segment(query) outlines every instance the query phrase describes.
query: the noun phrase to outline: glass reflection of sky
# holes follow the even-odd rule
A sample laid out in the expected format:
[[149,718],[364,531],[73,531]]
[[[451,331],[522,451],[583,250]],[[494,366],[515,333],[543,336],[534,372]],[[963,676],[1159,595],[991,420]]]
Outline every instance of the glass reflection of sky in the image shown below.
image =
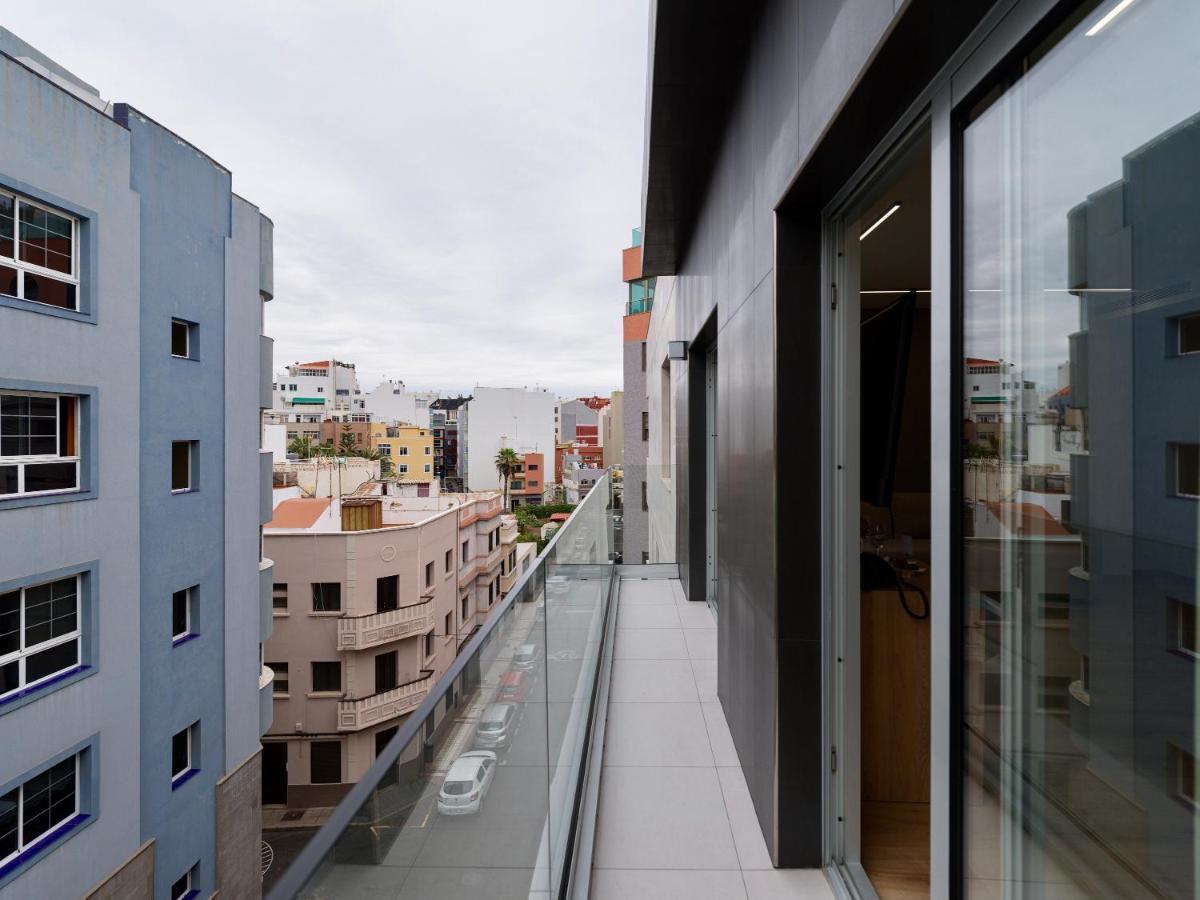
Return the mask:
[[1007,359],[1043,390],[1056,387],[1056,368],[1068,358],[1067,336],[1080,328],[1079,301],[1067,288],[1067,213],[1090,195],[1121,178],[1124,157],[1178,123],[1197,114],[1196,85],[1200,80],[1200,4],[1193,0],[1139,0],[1093,38],[1081,37],[1095,17],[1088,17],[1073,36],[1060,43],[967,129],[964,136],[964,223],[965,355]]

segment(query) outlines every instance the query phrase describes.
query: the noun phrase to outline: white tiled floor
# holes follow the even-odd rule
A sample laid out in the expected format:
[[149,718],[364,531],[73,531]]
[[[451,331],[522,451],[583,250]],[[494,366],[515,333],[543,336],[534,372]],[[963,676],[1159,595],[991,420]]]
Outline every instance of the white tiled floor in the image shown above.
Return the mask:
[[833,896],[821,871],[773,869],[717,695],[716,622],[706,605],[686,603],[678,581],[625,579],[620,586],[591,889],[592,900],[647,898],[667,900],[774,900],[778,898],[829,898]]

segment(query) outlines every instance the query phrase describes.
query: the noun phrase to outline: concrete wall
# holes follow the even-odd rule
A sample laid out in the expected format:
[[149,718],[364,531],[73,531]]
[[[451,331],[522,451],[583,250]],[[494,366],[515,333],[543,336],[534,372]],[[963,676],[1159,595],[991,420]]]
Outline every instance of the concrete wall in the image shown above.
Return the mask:
[[429,392],[408,392],[402,382],[385,381],[363,395],[364,409],[372,414],[374,421],[390,423],[406,423],[416,425],[426,429],[430,427],[429,412],[429,404],[437,399],[437,394]]
[[[140,639],[139,582],[138,471],[130,462],[131,445],[136,447],[140,426],[139,314],[140,268],[138,245],[141,228],[137,196],[130,190],[130,135],[111,119],[7,57],[0,57],[0,103],[7,125],[0,135],[0,184],[77,213],[96,240],[82,243],[82,270],[91,278],[92,316],[63,317],[18,301],[0,305],[0,388],[15,381],[95,386],[95,481],[92,499],[19,506],[13,501],[0,501],[0,581],[33,576],[96,560],[95,594],[96,662],[93,674],[17,707],[0,707],[0,784],[9,782],[93,734],[98,735],[99,818],[70,836],[61,849],[24,870],[0,889],[7,900],[81,896],[134,855],[143,842],[139,826],[140,784],[139,706],[141,689],[137,648]],[[0,51],[22,55],[27,45],[0,29]]]
[[460,443],[460,455],[465,445],[467,456],[466,478],[468,491],[500,489],[500,481],[494,463],[495,456],[502,447],[508,447],[520,452],[540,452],[548,455],[554,447],[554,396],[547,391],[510,388],[480,388],[474,390],[469,406],[465,443]]

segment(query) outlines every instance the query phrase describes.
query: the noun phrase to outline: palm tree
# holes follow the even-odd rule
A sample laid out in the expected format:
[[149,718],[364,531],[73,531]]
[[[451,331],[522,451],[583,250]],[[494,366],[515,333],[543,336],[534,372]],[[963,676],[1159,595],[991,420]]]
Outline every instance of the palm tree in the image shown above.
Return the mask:
[[295,455],[302,460],[306,460],[310,458],[314,455],[314,446],[312,440],[308,436],[302,435],[294,438],[288,446],[288,452]]
[[503,505],[506,510],[509,504],[509,483],[511,476],[517,472],[521,464],[521,460],[511,448],[504,447],[500,449],[495,459],[495,464],[499,475],[503,483]]

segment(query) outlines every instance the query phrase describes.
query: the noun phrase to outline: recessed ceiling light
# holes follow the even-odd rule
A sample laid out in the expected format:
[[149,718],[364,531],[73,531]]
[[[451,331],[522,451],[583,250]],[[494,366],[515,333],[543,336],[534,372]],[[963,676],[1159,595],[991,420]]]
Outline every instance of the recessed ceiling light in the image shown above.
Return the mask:
[[1110,24],[1118,16],[1134,2],[1134,0],[1121,0],[1094,25],[1090,29],[1086,31],[1085,35],[1089,37],[1095,36]]
[[899,209],[901,205],[898,201],[890,208],[876,221],[860,235],[860,241],[863,240],[881,225]]

